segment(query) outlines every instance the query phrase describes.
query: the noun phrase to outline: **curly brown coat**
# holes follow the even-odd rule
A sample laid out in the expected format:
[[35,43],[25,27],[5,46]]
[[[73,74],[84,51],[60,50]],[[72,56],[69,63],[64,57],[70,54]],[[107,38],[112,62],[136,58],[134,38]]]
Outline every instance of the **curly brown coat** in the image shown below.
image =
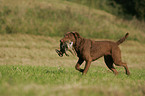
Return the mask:
[[[73,42],[73,46],[77,54],[78,58],[79,58],[77,63],[75,67],[76,69],[77,70],[83,73],[84,74],[86,74],[90,66],[91,62],[96,60],[101,57],[104,56],[104,60],[108,68],[113,71],[116,76],[118,73],[116,69],[114,68],[113,63],[118,66],[123,66],[125,69],[127,75],[131,74],[130,73],[126,63],[123,63],[121,59],[121,51],[119,47],[117,46],[120,44],[124,42],[127,37],[128,37],[129,33],[125,33],[127,34],[122,38],[116,42],[110,41],[96,41],[88,39],[86,39],[80,36],[79,33],[75,32],[69,32],[64,35],[64,38],[61,39],[60,42],[61,43],[65,42],[69,40]],[[86,61],[85,68],[83,69],[80,68],[80,65],[85,61]]]

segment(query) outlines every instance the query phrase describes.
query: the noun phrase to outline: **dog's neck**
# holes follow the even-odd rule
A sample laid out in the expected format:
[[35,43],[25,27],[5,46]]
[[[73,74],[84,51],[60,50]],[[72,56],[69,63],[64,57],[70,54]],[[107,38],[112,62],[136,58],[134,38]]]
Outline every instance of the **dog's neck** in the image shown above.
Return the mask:
[[83,38],[77,38],[74,44],[74,48],[77,54],[79,54],[79,48],[83,40]]

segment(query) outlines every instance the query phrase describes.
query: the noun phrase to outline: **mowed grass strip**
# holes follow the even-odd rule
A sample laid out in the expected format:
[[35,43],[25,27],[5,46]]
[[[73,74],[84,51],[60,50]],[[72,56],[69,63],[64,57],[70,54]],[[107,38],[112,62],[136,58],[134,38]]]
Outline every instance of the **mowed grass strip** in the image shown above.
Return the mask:
[[0,68],[0,94],[3,96],[9,95],[10,96],[27,96],[25,95],[32,96],[32,95],[39,96],[59,95],[66,96],[74,96],[74,95],[78,96],[82,95],[86,96],[91,95],[91,96],[100,95],[108,96],[108,94],[114,96],[130,95],[131,96],[143,96],[145,91],[145,86],[144,88],[145,82],[145,78],[144,80],[145,73],[144,75],[145,71],[144,69],[137,69],[131,68],[130,70],[132,74],[129,76],[125,75],[124,70],[119,68],[116,69],[120,71],[120,74],[117,76],[113,76],[115,75],[111,72],[102,67],[90,68],[90,70],[87,75],[83,76],[82,75],[82,74],[74,70],[74,68],[68,67],[55,67],[39,66],[35,66],[9,65],[1,65]]

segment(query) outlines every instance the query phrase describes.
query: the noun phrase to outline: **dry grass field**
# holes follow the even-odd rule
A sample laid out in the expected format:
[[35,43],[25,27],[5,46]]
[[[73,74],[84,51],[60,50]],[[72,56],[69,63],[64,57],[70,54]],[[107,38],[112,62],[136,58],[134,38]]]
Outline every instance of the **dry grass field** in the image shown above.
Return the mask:
[[130,20],[130,21],[119,18],[111,14],[101,10],[94,9],[90,9],[89,7],[79,4],[73,3],[68,0],[22,0],[24,1],[16,0],[1,0],[0,3],[0,33],[3,34],[24,34],[43,35],[53,37],[57,36],[61,37],[65,33],[69,31],[77,31],[83,36],[89,38],[95,38],[114,39],[112,40],[117,39],[124,35],[126,32],[130,32],[130,37],[127,39],[141,42],[145,43],[145,23],[137,20],[137,19]]

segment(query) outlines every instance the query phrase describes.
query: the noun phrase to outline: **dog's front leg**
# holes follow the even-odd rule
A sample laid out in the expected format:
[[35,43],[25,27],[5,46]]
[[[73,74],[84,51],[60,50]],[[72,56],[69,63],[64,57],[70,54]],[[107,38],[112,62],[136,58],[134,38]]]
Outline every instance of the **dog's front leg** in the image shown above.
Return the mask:
[[84,76],[87,72],[91,64],[91,61],[86,61],[85,67],[83,73]]
[[79,59],[75,67],[75,69],[81,72],[85,71],[84,70],[80,68],[80,66],[84,61],[84,60],[79,58]]

